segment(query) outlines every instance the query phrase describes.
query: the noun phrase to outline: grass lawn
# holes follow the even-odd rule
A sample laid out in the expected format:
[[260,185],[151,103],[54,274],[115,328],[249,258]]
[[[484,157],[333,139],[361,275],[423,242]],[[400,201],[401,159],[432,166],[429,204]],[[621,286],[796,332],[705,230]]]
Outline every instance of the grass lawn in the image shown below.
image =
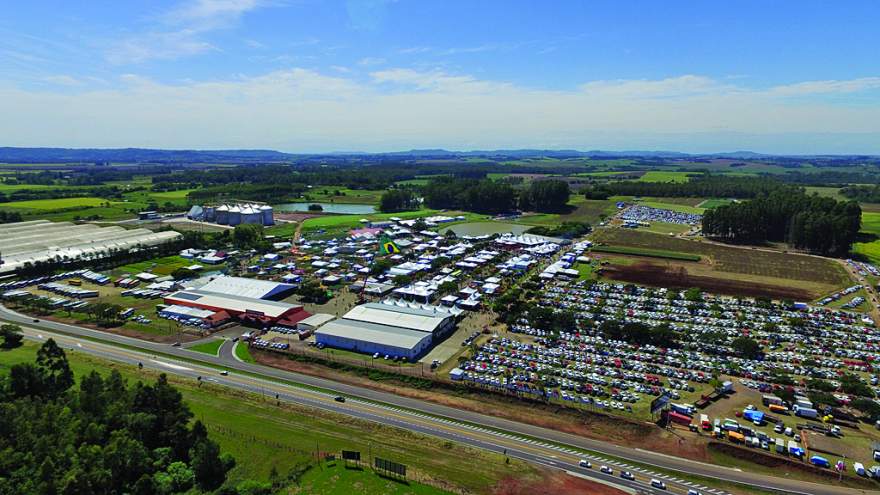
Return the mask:
[[853,246],[853,252],[864,256],[867,260],[876,265],[880,266],[880,212],[873,212],[863,211],[862,216],[862,225],[861,232],[867,234],[871,234],[879,238],[870,242],[855,243]]
[[256,363],[255,359],[250,355],[249,349],[247,345],[241,342],[237,342],[234,348],[234,353],[237,358],[242,361],[248,363]]
[[638,201],[636,204],[648,207],[662,209],[692,214],[703,214],[706,209],[698,207],[682,204],[659,201]]
[[[315,450],[338,454],[342,449],[361,451],[364,458],[369,454],[405,464],[412,478],[449,483],[463,492],[491,492],[501,480],[509,478],[513,482],[537,480],[539,476],[535,467],[513,459],[507,465],[502,455],[469,448],[459,444],[391,427],[292,404],[279,404],[262,396],[171,375],[167,379],[182,393],[195,418],[206,424],[211,438],[219,443],[222,451],[232,454],[237,460],[236,466],[228,475],[232,482],[248,479],[267,481],[273,467],[282,475],[297,467],[311,463]],[[158,372],[103,360],[67,349],[68,359],[77,380],[92,370],[104,373],[116,368],[130,382],[156,380]],[[0,352],[0,373],[5,374],[15,364],[34,361],[38,347],[36,343],[26,342],[21,348]],[[392,493],[443,493],[435,491],[414,492],[411,484],[409,492],[387,492]],[[310,473],[318,483],[321,475]]]
[[328,186],[318,186],[305,192],[303,201],[308,202],[354,203],[357,204],[378,204],[380,197],[386,191],[382,190],[371,190],[349,189],[344,187]]
[[703,201],[697,205],[699,208],[708,209],[733,203],[733,200],[727,199],[708,199]]
[[63,198],[34,200],[11,202],[2,204],[3,208],[15,208],[39,210],[52,210],[69,208],[101,206],[110,201],[102,198],[92,197],[76,197],[74,198]]
[[306,473],[301,480],[300,485],[303,492],[327,495],[362,495],[383,494],[392,495],[401,494],[423,495],[444,494],[448,492],[427,485],[381,476],[372,470],[354,466],[353,464],[346,465],[344,461],[339,460],[328,463],[324,463]]
[[188,347],[187,348],[188,350],[212,355],[218,355],[220,347],[222,346],[226,339],[216,339]]
[[641,230],[663,234],[677,234],[685,232],[689,230],[690,226],[686,224],[681,224],[661,222],[654,222],[646,227],[640,227]]
[[116,269],[121,273],[133,275],[143,272],[149,272],[159,276],[169,275],[177,269],[192,265],[198,262],[175,255],[171,256],[144,261],[125,265]]
[[674,182],[679,183],[688,182],[690,172],[668,171],[659,171],[653,170],[647,172],[638,179],[639,182]]

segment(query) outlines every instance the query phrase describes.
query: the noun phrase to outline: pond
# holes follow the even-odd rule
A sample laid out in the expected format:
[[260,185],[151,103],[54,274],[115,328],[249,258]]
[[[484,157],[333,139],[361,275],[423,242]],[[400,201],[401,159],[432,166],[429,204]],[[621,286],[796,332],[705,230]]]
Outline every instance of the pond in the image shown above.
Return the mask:
[[310,204],[317,204],[321,205],[324,213],[351,214],[368,214],[375,213],[376,209],[373,205],[367,204],[326,203],[300,202],[295,203],[290,203],[273,205],[274,211],[279,212],[307,212]]
[[509,223],[499,222],[471,222],[453,225],[440,230],[443,234],[448,230],[452,230],[457,236],[475,236],[508,233],[522,234],[532,226]]

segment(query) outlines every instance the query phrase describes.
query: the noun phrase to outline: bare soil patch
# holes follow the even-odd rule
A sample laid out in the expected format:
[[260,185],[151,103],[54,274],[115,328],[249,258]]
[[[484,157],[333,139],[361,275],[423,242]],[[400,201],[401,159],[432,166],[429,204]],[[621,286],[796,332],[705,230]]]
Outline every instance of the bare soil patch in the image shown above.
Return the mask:
[[739,296],[761,296],[777,299],[809,300],[814,298],[812,291],[797,287],[774,285],[692,274],[684,265],[659,265],[644,260],[630,265],[612,265],[605,267],[604,275],[617,280],[647,285],[681,289],[698,287],[710,292]]
[[595,495],[626,495],[626,492],[607,485],[582,478],[568,475],[564,473],[556,471],[543,470],[541,479],[534,480],[527,480],[509,477],[501,480],[491,491],[491,495],[531,495],[535,494],[562,495],[577,494],[581,493]]

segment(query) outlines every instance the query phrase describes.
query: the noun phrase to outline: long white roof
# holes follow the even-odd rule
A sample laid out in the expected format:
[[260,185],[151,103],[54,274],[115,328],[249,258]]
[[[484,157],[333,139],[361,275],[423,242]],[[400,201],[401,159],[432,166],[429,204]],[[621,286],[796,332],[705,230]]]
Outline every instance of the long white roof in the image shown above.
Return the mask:
[[449,312],[440,310],[429,310],[391,305],[372,303],[367,303],[354,308],[344,315],[345,319],[377,324],[425,332],[433,332],[446,320],[452,316]]
[[366,322],[340,319],[325,324],[316,330],[317,335],[324,335],[362,341],[399,348],[412,349],[425,339],[430,338],[430,334],[420,331],[375,324]]
[[219,276],[196,288],[203,291],[226,294],[228,295],[261,299],[271,296],[275,293],[293,288],[293,286],[281,283],[249,278],[225,276]]
[[285,303],[230,295],[199,290],[182,290],[166,296],[166,302],[173,304],[186,304],[187,302],[214,308],[218,308],[242,313],[251,312],[267,316],[271,318],[277,318],[289,311],[300,306]]

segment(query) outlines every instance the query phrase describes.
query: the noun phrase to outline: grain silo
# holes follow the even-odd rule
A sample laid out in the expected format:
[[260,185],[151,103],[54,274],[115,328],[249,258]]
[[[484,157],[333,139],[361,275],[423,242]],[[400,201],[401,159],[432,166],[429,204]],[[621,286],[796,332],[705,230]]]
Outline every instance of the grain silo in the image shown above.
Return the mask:
[[229,208],[228,225],[235,226],[241,224],[242,218],[242,210],[238,205],[234,205]]
[[229,225],[229,207],[226,205],[222,205],[216,208],[216,223],[223,225]]
[[262,224],[266,226],[270,225],[274,225],[273,207],[267,205],[262,205],[260,209],[262,220]]
[[216,219],[216,208],[213,206],[205,206],[203,210],[204,212],[204,220],[208,222],[214,222]]
[[241,211],[241,220],[243,224],[261,224],[261,218],[260,214],[258,210],[254,209],[252,205],[243,205]]

